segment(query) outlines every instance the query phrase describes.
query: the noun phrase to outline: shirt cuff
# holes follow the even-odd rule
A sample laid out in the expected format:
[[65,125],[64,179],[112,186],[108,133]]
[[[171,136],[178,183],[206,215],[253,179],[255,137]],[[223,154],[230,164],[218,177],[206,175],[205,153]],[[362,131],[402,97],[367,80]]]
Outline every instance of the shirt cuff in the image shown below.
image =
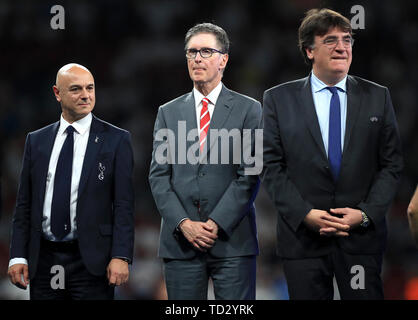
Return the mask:
[[118,256],[113,256],[115,257],[111,257],[113,258],[111,259],[116,258],[123,260],[129,264],[131,264],[131,260],[129,258]]
[[17,264],[24,264],[28,265],[27,259],[23,258],[13,258],[11,259],[10,260],[8,268],[9,266],[9,268],[14,265]]
[[176,230],[177,231],[181,232],[180,228],[179,227],[181,223],[185,220],[190,219],[188,218],[184,218],[181,220],[180,221],[177,225]]

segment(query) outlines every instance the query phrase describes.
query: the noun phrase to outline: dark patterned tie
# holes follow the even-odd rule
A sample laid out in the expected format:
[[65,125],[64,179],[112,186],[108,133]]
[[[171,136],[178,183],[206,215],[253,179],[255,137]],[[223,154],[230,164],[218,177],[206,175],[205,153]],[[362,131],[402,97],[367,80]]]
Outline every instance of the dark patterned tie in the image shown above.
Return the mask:
[[328,157],[331,169],[333,175],[334,181],[338,180],[341,164],[341,158],[342,154],[341,149],[341,119],[340,102],[338,94],[338,87],[326,87],[332,94],[330,105],[329,126],[328,149]]
[[72,176],[73,152],[74,140],[73,135],[74,129],[71,125],[66,128],[67,136],[61,150],[57,164],[55,175],[54,184],[53,195],[51,209],[51,230],[52,232],[58,240],[62,240],[71,230],[70,211],[71,182]]

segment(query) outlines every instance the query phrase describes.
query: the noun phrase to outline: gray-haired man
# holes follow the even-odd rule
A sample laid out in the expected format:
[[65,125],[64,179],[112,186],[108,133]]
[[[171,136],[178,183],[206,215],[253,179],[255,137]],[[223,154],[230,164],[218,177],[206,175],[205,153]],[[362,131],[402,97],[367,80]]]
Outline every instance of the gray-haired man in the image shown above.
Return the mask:
[[[255,273],[258,248],[255,219],[255,208],[253,204],[259,185],[258,175],[247,175],[245,169],[250,166],[242,161],[238,164],[232,161],[235,145],[228,150],[230,163],[221,163],[221,153],[225,152],[211,137],[214,129],[234,130],[241,132],[246,129],[253,132],[260,127],[262,115],[260,102],[225,88],[221,81],[228,59],[229,41],[224,29],[209,23],[203,23],[193,27],[186,33],[185,46],[188,68],[194,87],[192,91],[165,104],[159,108],[154,130],[154,147],[149,179],[156,204],[162,218],[159,255],[164,261],[164,272],[169,299],[207,299],[208,279],[212,279],[216,299],[255,299]],[[158,160],[157,152],[169,144],[167,139],[159,139],[160,130],[171,130],[176,137],[176,154],[171,154],[173,161],[163,162]],[[192,150],[195,144],[194,155],[211,160],[181,164],[177,161],[182,151],[181,144]],[[196,132],[196,141],[179,141],[179,123],[184,123],[187,133]],[[255,143],[253,138],[250,149],[254,150]]]

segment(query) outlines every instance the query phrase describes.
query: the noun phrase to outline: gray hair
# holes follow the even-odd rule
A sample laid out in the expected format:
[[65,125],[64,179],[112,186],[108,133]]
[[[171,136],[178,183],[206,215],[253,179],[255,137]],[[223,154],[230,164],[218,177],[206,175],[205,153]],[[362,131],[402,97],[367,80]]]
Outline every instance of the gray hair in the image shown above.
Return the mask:
[[220,46],[220,50],[224,53],[228,53],[229,51],[230,42],[225,30],[218,26],[211,23],[200,23],[190,28],[186,34],[185,39],[185,49],[187,49],[187,45],[190,39],[194,36],[198,34],[205,33],[213,34],[216,38],[217,42]]

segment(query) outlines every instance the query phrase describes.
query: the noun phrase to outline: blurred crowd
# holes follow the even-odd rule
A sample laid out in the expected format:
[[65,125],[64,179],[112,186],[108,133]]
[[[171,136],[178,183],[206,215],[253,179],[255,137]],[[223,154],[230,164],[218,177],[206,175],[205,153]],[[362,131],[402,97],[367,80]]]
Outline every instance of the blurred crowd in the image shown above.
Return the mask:
[[[354,15],[349,11],[353,5],[362,5],[365,11],[365,29],[354,30],[353,62],[349,73],[376,82],[389,88],[399,125],[405,160],[405,168],[400,188],[388,217],[389,235],[382,273],[386,299],[418,299],[418,253],[408,229],[406,209],[418,181],[418,23],[416,2],[378,1],[321,1],[317,0],[239,1],[146,0],[142,1],[59,1],[1,0],[0,8],[0,130],[2,201],[2,215],[0,221],[0,299],[26,299],[29,293],[13,287],[9,282],[7,275],[10,230],[26,134],[59,119],[60,107],[54,98],[52,90],[57,70],[68,62],[77,62],[89,68],[95,77],[97,102],[94,115],[132,132],[135,162],[134,178],[136,197],[136,229],[135,254],[129,283],[117,289],[117,299],[166,299],[161,263],[157,256],[160,221],[150,190],[147,177],[151,158],[153,125],[159,105],[191,90],[192,84],[189,78],[184,53],[184,35],[190,27],[199,22],[212,22],[224,27],[231,40],[230,58],[223,81],[227,87],[261,101],[264,90],[280,83],[306,76],[310,70],[304,63],[297,47],[297,28],[306,11],[315,7],[329,7],[350,18]],[[256,202],[258,233],[261,251],[257,264],[257,299],[288,299],[287,291],[280,260],[275,256],[276,242],[276,213],[262,186]],[[52,30],[50,7],[59,3],[65,10],[65,30]]]

